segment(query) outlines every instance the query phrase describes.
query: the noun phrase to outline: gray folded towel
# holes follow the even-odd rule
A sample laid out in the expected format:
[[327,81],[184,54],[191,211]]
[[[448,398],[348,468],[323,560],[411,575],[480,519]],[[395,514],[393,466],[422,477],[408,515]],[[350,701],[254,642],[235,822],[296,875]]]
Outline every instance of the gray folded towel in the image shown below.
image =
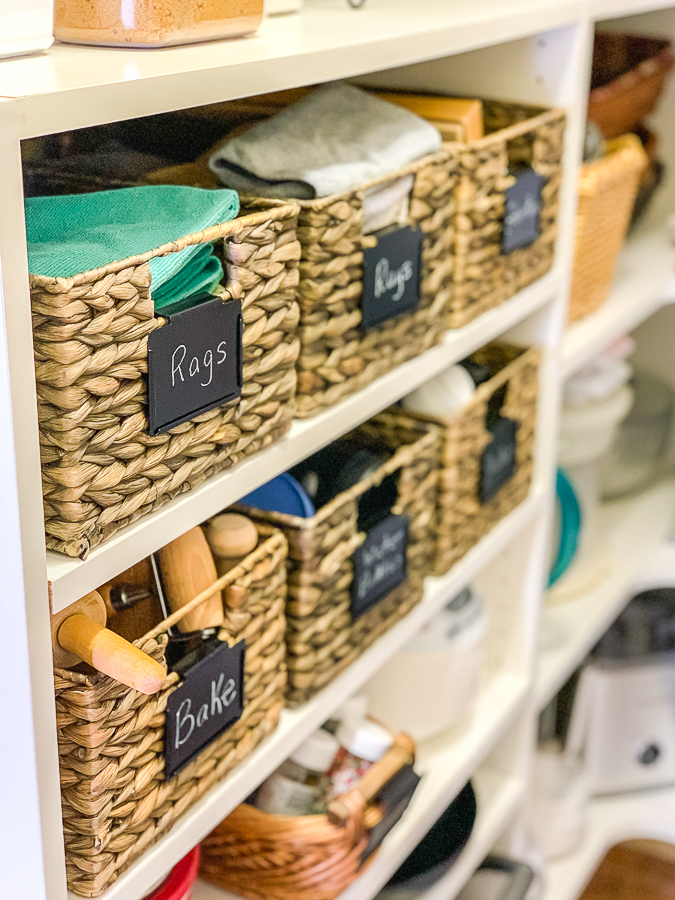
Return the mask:
[[273,117],[226,141],[210,158],[210,168],[227,187],[265,197],[311,199],[347,190],[394,172],[412,161],[441,148],[442,140],[439,131],[425,120],[407,110],[345,83],[332,83],[318,88],[306,97],[286,108]]

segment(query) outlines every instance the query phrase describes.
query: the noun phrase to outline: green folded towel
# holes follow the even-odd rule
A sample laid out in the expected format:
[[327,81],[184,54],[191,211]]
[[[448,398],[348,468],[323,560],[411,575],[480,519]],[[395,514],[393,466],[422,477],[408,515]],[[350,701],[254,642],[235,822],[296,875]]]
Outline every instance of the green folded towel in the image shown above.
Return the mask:
[[[191,233],[200,231],[214,224],[231,220],[239,211],[238,194],[231,190],[206,190],[192,187],[159,185],[129,188],[78,195],[27,198],[25,204],[29,270],[32,274],[55,277],[67,277],[145,252]],[[216,286],[222,275],[222,267],[212,252],[211,245],[194,245],[179,252],[151,259],[152,291],[164,306],[185,295],[208,289],[204,285]],[[179,275],[176,287],[166,284]]]
[[203,244],[197,250],[187,264],[172,277],[157,288],[153,289],[152,294],[156,311],[160,310],[185,298],[203,292],[212,293],[223,280],[224,274],[223,267],[219,259],[214,255],[212,244]]

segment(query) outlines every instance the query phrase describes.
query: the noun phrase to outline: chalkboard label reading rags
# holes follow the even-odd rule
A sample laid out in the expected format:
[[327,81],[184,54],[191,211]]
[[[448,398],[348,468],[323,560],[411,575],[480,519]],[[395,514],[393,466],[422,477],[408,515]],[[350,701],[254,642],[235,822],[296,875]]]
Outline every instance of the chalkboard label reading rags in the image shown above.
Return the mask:
[[366,331],[399,314],[417,308],[420,298],[420,271],[422,234],[420,230],[407,226],[379,235],[377,246],[365,250],[363,266],[362,327]]
[[517,175],[515,184],[506,190],[505,199],[505,213],[503,222],[502,245],[502,254],[508,254],[517,249],[531,245],[540,235],[541,195],[546,178],[536,173],[530,168]]
[[354,575],[352,584],[351,611],[355,619],[405,581],[407,573],[407,552],[409,517],[405,515],[390,515],[377,525],[368,533],[364,542],[353,554]]
[[241,717],[243,709],[243,689],[245,642],[240,640],[233,648],[224,642],[205,658],[188,670],[182,684],[169,696],[167,704],[164,744],[166,778],[170,778],[188,763],[208,744]]
[[175,309],[184,306],[185,300],[161,312],[170,320],[148,336],[148,385],[149,431],[152,436],[158,434],[241,395],[242,379],[242,318],[240,301],[225,302],[207,293],[190,299],[199,304],[187,309]]
[[500,417],[496,422],[492,430],[492,440],[485,448],[482,459],[480,486],[480,496],[482,504],[489,501],[514,474],[516,469],[516,455],[517,443],[516,439],[518,424],[515,420],[504,417]]

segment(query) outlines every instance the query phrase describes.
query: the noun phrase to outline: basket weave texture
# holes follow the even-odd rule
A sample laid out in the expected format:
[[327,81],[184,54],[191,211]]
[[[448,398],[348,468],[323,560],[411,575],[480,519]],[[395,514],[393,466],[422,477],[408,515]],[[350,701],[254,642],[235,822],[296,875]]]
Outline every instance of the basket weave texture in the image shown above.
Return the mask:
[[[462,145],[459,157],[461,176],[457,194],[458,200],[455,250],[454,289],[448,320],[448,327],[461,327],[487,310],[498,305],[546,273],[552,265],[557,226],[558,196],[561,182],[565,114],[557,109],[547,110],[497,101],[483,101],[485,137]],[[540,236],[530,245],[503,255],[501,249],[506,190],[516,182],[509,169],[526,166],[548,179],[543,188],[540,218]]]
[[[478,386],[470,402],[445,419],[414,413],[410,414],[423,421],[432,422],[441,428],[442,445],[438,495],[438,530],[433,574],[439,576],[444,574],[505,516],[527,497],[532,477],[538,390],[538,371],[541,354],[537,348],[521,349],[509,345],[494,343],[473,354],[473,358],[500,370],[487,381]],[[482,453],[493,438],[485,423],[490,401],[500,390],[504,392],[501,415],[517,421],[515,473],[488,502],[481,503],[480,492]]]
[[[283,530],[288,540],[287,662],[288,672],[287,706],[302,704],[327,684],[382,634],[411,610],[422,597],[424,577],[431,572],[435,541],[435,515],[440,439],[436,426],[418,421],[394,408],[380,414],[348,436],[390,448],[394,454],[375,472],[329,502],[310,519],[241,507],[256,520],[269,522]],[[406,581],[354,620],[350,610],[350,593],[353,576],[352,553],[366,538],[357,528],[358,499],[370,488],[381,483],[386,476],[398,472],[398,498],[391,512],[409,515]]]
[[607,143],[607,156],[599,160],[586,163],[582,166],[578,189],[579,195],[575,231],[575,246],[569,312],[569,321],[575,321],[595,310],[604,302],[609,291],[617,259],[623,244],[642,175],[649,161],[638,136],[628,134]]
[[414,759],[412,740],[406,735],[398,735],[391,750],[367,772],[365,776],[375,787],[362,793],[359,786],[338,798],[347,813],[346,819],[337,825],[326,815],[284,816],[267,814],[247,804],[239,805],[201,844],[200,876],[213,884],[251,900],[333,900],[359,876],[369,861],[363,862],[362,856],[367,847],[369,830],[381,819],[381,812],[372,801],[377,792],[402,765],[406,758],[402,752],[409,750],[408,760]]
[[[441,340],[452,293],[454,224],[456,207],[455,190],[458,181],[456,152],[450,144],[448,150],[425,157],[387,176],[350,191],[299,203],[298,236],[302,246],[299,289],[301,350],[298,363],[297,417],[308,417],[334,405],[349,394],[361,389],[398,365],[417,356]],[[364,333],[361,328],[362,316],[363,250],[377,244],[374,235],[363,235],[362,214],[364,194],[370,187],[409,174],[414,176],[408,223],[423,232],[420,302],[416,310],[402,314]],[[264,208],[274,201],[259,200],[249,201]]]
[[[283,703],[286,676],[284,639],[287,541],[278,530],[260,525],[260,545],[236,567],[214,583],[211,594],[233,583],[245,590],[245,602],[238,609],[225,608],[225,622],[218,636],[232,645],[243,639],[246,643],[243,714],[239,720],[217,738],[171,780],[164,780],[163,736],[167,699],[180,683],[177,673],[169,674],[161,691],[149,697],[102,675],[86,675],[55,669],[56,705],[67,879],[69,890],[81,897],[98,897],[117,877],[176,821],[199,798],[254,750],[255,746],[276,728]],[[167,630],[198,604],[191,602],[135,643],[163,664]]]
[[[290,428],[296,383],[298,305],[295,300],[300,250],[295,234],[297,206],[280,205],[263,213],[257,212],[188,236],[147,253],[66,279],[30,275],[47,548],[82,557],[118,530],[220,470],[273,443]],[[192,245],[225,239],[229,278],[222,300],[241,299],[243,316],[243,387],[241,399],[202,414],[162,435],[149,436],[147,416],[147,337],[167,320],[154,316],[148,261]]]

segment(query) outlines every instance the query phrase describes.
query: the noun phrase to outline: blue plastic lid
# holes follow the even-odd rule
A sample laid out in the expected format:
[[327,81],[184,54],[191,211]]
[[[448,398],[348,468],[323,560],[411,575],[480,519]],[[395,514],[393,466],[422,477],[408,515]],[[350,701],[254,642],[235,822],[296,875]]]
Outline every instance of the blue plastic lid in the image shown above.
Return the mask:
[[261,510],[272,511],[307,518],[315,516],[315,508],[304,490],[297,480],[287,473],[283,473],[245,496],[238,502]]

